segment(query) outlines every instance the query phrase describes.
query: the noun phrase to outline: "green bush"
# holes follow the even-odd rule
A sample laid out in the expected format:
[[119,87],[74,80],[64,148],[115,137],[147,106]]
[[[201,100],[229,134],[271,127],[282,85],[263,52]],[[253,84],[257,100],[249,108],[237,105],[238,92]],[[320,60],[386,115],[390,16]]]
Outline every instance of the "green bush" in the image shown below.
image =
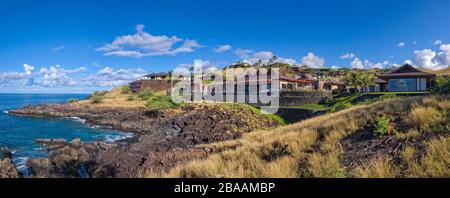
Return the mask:
[[128,96],[127,100],[130,101],[136,100],[134,99],[136,98],[132,95]]
[[78,99],[69,99],[68,101],[69,103],[73,103],[78,102]]
[[107,91],[96,91],[89,97],[98,96],[104,96],[109,92]]
[[154,96],[154,92],[150,89],[148,88],[146,89],[145,89],[138,94],[137,97],[142,99],[143,100],[147,100],[153,97]]
[[182,105],[180,104],[174,103],[171,98],[172,97],[168,96],[164,95],[165,96],[154,96],[148,99],[146,103],[146,107],[149,109],[153,110],[158,109],[168,109],[178,107]]
[[389,118],[385,116],[381,116],[381,117],[376,118],[375,123],[375,129],[374,131],[375,135],[379,136],[383,136],[387,135],[391,133],[390,128],[390,118]]
[[99,95],[92,95],[90,99],[91,103],[93,104],[97,104],[102,102],[103,100],[103,96]]
[[121,89],[121,93],[124,94],[129,94],[131,91],[130,87],[128,85],[126,86],[122,86]]
[[379,96],[379,101],[382,101],[388,99],[395,98],[398,96],[394,93],[387,93],[385,94],[380,97]]

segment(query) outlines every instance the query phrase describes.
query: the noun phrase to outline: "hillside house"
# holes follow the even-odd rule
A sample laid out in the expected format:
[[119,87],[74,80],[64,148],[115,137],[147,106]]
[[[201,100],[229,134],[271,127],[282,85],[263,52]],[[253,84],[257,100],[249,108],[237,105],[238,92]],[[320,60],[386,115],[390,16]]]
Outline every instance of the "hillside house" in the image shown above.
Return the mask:
[[375,85],[370,86],[367,90],[369,92],[422,92],[429,91],[436,76],[436,74],[425,72],[415,68],[408,64],[406,64],[401,67],[389,73],[379,75],[377,79],[375,79]]

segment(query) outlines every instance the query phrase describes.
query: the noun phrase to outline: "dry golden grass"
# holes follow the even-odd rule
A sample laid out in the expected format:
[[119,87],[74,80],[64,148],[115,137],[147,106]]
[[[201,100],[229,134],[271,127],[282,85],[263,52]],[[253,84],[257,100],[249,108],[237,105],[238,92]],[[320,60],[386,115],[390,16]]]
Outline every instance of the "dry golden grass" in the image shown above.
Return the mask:
[[412,110],[411,114],[412,123],[414,124],[423,131],[427,132],[431,131],[432,127],[437,124],[441,122],[442,122],[443,116],[439,110],[433,107],[417,107]]
[[398,167],[392,166],[390,162],[392,160],[387,157],[380,156],[363,164],[363,165],[357,167],[353,169],[351,173],[352,177],[363,178],[392,178],[399,177],[399,175],[400,171]]
[[[219,177],[228,177],[235,178],[248,177],[252,178],[267,177],[346,177],[350,175],[340,161],[342,150],[339,140],[346,135],[365,125],[368,121],[372,121],[378,113],[392,114],[396,112],[404,112],[409,111],[414,103],[420,102],[420,97],[393,99],[369,105],[357,106],[337,113],[324,115],[294,124],[270,130],[262,130],[243,135],[241,139],[199,146],[201,148],[218,152],[209,155],[206,159],[197,160],[179,166],[166,173],[156,173],[148,174],[147,177],[200,177],[204,178]],[[398,173],[391,169],[385,169],[390,163],[386,160],[379,162],[369,162],[375,165],[381,164],[385,167],[378,170],[356,170],[357,175],[367,177],[391,177]],[[274,142],[284,145],[288,145],[289,154],[281,156],[273,160],[265,160],[264,155],[272,149]]]
[[424,156],[419,160],[408,160],[408,170],[405,171],[407,177],[450,177],[450,137],[445,138],[441,137],[442,138],[435,139],[427,142],[427,147]]
[[[103,98],[102,102],[95,104],[91,104],[93,103],[89,100],[83,100],[73,103],[76,105],[89,106],[105,108],[143,108],[145,107],[145,103],[146,101],[140,99],[135,96],[134,96],[134,100],[129,100],[129,97],[134,95],[133,94],[125,94],[121,93],[121,89],[119,88],[115,88],[110,91],[109,91],[103,96],[101,97]],[[166,93],[165,91],[161,91],[159,92],[155,92],[155,95],[165,95]]]

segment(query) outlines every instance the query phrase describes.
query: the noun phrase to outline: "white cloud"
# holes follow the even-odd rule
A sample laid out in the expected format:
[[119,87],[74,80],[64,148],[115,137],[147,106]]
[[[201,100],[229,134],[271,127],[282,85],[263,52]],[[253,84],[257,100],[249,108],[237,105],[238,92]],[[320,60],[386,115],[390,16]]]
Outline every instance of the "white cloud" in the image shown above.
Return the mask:
[[219,65],[211,61],[207,60],[203,61],[204,60],[197,60],[193,62],[195,63],[194,64],[182,63],[184,64],[180,64],[176,67],[181,68],[179,67],[185,68],[189,70],[195,68],[200,69],[201,66],[202,71],[209,71],[219,69]]
[[142,69],[138,68],[124,69],[120,69],[116,70],[110,67],[106,67],[102,69],[101,69],[96,73],[82,79],[85,83],[86,86],[101,87],[114,87],[124,85],[129,83],[130,82],[140,78],[146,74],[146,71]]
[[77,82],[67,75],[69,74],[77,74],[83,72],[84,72],[88,69],[85,67],[81,67],[74,69],[65,69],[59,66],[60,65],[56,65],[48,68],[41,68],[39,72],[38,71],[39,78],[36,82],[38,86],[39,85],[46,87],[67,86],[75,86],[80,84],[80,82]]
[[339,66],[334,65],[330,67],[332,68],[330,69],[336,70],[340,68]]
[[66,48],[66,46],[64,45],[60,45],[62,46],[58,46],[56,47],[51,49],[52,52],[57,52],[62,50]]
[[440,40],[435,40],[433,44],[436,45],[441,45],[442,43],[442,41]]
[[398,47],[403,47],[407,44],[404,42],[400,42],[398,45]]
[[325,59],[322,57],[320,57],[313,54],[315,53],[309,52],[307,55],[302,58],[301,63],[303,65],[305,65],[309,67],[316,68],[324,67],[325,63]]
[[234,53],[239,56],[242,60],[244,62],[251,64],[253,64],[259,61],[260,61],[265,64],[275,57],[276,57],[276,61],[275,59],[274,62],[291,64],[292,65],[297,64],[297,62],[295,59],[278,57],[272,52],[270,51],[264,51],[254,52],[254,50],[242,49],[236,49]]
[[232,49],[232,46],[230,45],[218,45],[220,46],[216,46],[218,47],[214,49],[215,54],[216,53],[219,53],[228,51]]
[[347,53],[342,55],[341,54],[340,59],[346,60],[344,59],[352,59],[356,57],[357,56],[353,53]]
[[201,46],[197,41],[188,39],[182,39],[175,36],[171,36],[161,35],[158,36],[152,35],[144,31],[144,25],[136,25],[136,33],[132,35],[117,36],[112,42],[101,47],[95,50],[103,52],[105,56],[113,56],[130,57],[139,58],[149,56],[155,56],[176,55],[180,53],[186,53],[193,52]]
[[243,49],[237,49],[234,51],[234,55],[235,54],[241,58],[244,59],[244,58],[248,58],[251,53],[253,53],[253,50]]
[[15,72],[3,72],[5,73],[0,73],[0,86],[12,85],[17,84],[24,84],[26,83],[26,79],[28,79],[28,77],[25,73]]
[[355,58],[350,64],[351,68],[354,69],[364,69],[364,65],[362,63],[359,58]]
[[414,58],[411,64],[418,67],[422,67],[428,69],[434,70],[438,70],[449,66],[450,64],[450,44],[442,44],[439,49],[439,51],[436,51],[429,49],[418,50],[414,51]]
[[388,60],[378,63],[374,63],[366,59],[363,61],[362,62],[359,58],[355,58],[350,64],[351,68],[354,69],[373,69],[377,68],[378,69],[382,69],[388,66],[389,65],[389,61],[386,61]]
[[27,64],[23,64],[24,70],[26,75],[31,75],[35,68],[36,67]]
[[39,86],[46,87],[71,86],[74,86],[80,84],[68,76],[68,74],[76,74],[84,72],[87,70],[86,67],[81,67],[74,69],[66,69],[62,68],[58,65],[47,68],[43,67],[38,72],[34,72],[35,67],[28,64],[23,64],[24,72],[10,72],[0,73],[0,86],[4,86],[11,85],[11,86],[20,85]]

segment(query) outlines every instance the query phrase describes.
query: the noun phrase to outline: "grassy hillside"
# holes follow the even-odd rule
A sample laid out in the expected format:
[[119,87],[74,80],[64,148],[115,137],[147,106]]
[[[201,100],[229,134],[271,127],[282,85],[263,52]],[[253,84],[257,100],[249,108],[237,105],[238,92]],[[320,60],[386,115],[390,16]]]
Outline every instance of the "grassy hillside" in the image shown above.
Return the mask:
[[293,178],[302,177],[445,177],[450,177],[450,114],[450,101],[448,97],[434,97],[395,98],[369,105],[356,106],[339,112],[310,119],[291,125],[269,130],[255,131],[235,140],[200,146],[197,148],[216,152],[203,159],[198,159],[176,167],[166,172],[160,172],[148,171],[146,177],[289,177]]
[[437,74],[442,75],[450,75],[450,67],[448,67],[437,71]]
[[[144,100],[138,97],[138,94],[124,93],[122,93],[121,88],[115,88],[110,91],[104,92],[99,92],[97,97],[99,98],[99,102],[93,102],[92,97],[91,95],[91,99],[90,99],[78,101],[73,101],[74,104],[79,105],[90,106],[94,106],[108,108],[117,108],[115,107],[124,108],[144,108],[146,103],[146,100]],[[164,91],[160,92],[155,92],[154,95],[157,96],[161,96],[167,94],[165,93],[167,92]]]

